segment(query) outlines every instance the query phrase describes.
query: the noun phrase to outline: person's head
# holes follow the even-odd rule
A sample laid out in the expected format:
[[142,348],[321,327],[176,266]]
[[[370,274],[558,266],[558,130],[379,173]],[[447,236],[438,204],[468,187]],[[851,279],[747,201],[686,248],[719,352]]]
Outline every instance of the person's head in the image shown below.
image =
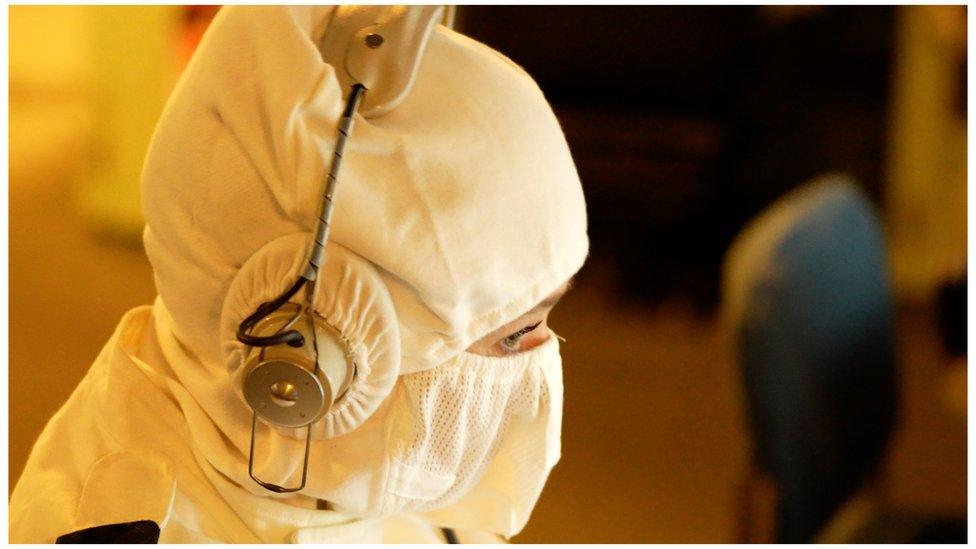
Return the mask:
[[[520,529],[542,486],[537,479],[512,485],[518,475],[544,476],[558,457],[558,420],[561,392],[557,345],[546,324],[547,315],[587,256],[586,212],[580,183],[560,126],[538,86],[521,68],[486,46],[440,26],[432,35],[413,88],[402,105],[379,119],[360,119],[345,152],[332,229],[313,311],[342,337],[357,373],[345,396],[315,425],[308,493],[355,514],[380,514],[413,509],[438,514],[440,522],[478,526],[509,534]],[[156,131],[143,175],[146,249],[155,271],[162,328],[174,334],[208,396],[203,404],[234,446],[246,449],[250,412],[232,393],[240,391],[240,367],[249,350],[233,336],[242,319],[295,281],[303,266],[345,93],[315,48],[331,14],[329,7],[224,7],[208,31],[169,103]],[[279,453],[258,464],[289,476],[303,435],[292,432],[298,444],[269,442]],[[518,499],[514,515],[483,522],[472,506]],[[340,474],[346,458],[364,468],[383,461],[384,482],[358,469]],[[398,471],[403,486],[390,485],[390,458],[406,462]],[[498,464],[505,452],[520,452],[525,464]],[[232,478],[246,478],[237,470],[223,472]],[[484,487],[474,504],[468,496]]]

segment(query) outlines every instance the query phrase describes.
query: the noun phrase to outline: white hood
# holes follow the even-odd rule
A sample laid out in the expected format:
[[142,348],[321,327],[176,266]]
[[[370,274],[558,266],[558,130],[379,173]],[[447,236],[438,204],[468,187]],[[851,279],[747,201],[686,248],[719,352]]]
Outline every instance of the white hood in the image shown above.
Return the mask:
[[[414,87],[404,104],[379,119],[359,119],[344,158],[330,240],[377,266],[396,307],[402,356],[401,374],[426,369],[451,357],[488,332],[529,309],[577,271],[587,255],[586,214],[580,182],[559,124],[538,87],[524,71],[490,48],[441,26],[432,35]],[[143,175],[143,207],[146,219],[145,244],[163,303],[172,315],[174,334],[202,361],[218,365],[225,358],[220,341],[221,314],[228,289],[246,261],[268,243],[287,234],[311,234],[343,99],[333,68],[322,61],[315,45],[333,9],[325,7],[224,7],[214,21],[168,103],[154,135]],[[251,310],[227,311],[244,317]]]

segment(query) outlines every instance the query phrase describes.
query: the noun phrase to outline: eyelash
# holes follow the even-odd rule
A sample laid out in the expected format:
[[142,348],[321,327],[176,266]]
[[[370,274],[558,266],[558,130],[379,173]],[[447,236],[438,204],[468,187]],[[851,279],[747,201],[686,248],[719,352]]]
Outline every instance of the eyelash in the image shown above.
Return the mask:
[[517,351],[517,345],[520,339],[525,335],[535,330],[538,326],[542,324],[542,320],[534,325],[527,326],[504,338],[501,342],[501,344],[507,351],[512,352]]

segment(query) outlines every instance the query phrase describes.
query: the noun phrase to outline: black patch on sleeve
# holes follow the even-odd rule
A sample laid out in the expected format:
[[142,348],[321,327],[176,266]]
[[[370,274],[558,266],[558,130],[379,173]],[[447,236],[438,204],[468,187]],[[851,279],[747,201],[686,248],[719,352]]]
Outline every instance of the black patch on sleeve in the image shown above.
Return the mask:
[[102,543],[121,544],[125,543],[132,544],[153,544],[158,543],[160,528],[158,524],[149,520],[131,522],[97,526],[69,533],[58,537],[56,541],[57,544],[87,544]]
[[450,528],[441,528],[443,534],[445,538],[447,544],[459,544],[458,539],[454,530]]

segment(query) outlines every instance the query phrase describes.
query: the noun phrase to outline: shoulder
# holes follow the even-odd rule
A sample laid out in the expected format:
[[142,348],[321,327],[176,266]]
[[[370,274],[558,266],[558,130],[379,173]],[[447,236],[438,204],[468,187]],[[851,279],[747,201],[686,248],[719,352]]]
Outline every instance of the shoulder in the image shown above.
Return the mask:
[[[89,371],[68,400],[48,423],[34,445],[25,467],[10,497],[9,510],[9,535],[12,542],[52,542],[60,536],[91,527],[147,520],[163,520],[165,507],[172,498],[174,481],[172,461],[168,456],[147,447],[145,440],[154,438],[147,417],[131,418],[131,398],[141,396],[147,391],[136,391],[137,387],[150,384],[148,379],[121,359],[125,348],[137,340],[150,313],[148,307],[140,307],[127,313]],[[117,423],[133,423],[133,419],[141,419],[141,440],[119,430]]]
[[10,542],[49,543],[56,540],[63,543],[117,542],[132,543],[158,536],[159,530],[167,521],[175,494],[175,480],[172,461],[165,455],[149,450],[123,450],[109,453],[94,462],[83,479],[73,479],[62,471],[35,471],[19,483],[10,503]]

